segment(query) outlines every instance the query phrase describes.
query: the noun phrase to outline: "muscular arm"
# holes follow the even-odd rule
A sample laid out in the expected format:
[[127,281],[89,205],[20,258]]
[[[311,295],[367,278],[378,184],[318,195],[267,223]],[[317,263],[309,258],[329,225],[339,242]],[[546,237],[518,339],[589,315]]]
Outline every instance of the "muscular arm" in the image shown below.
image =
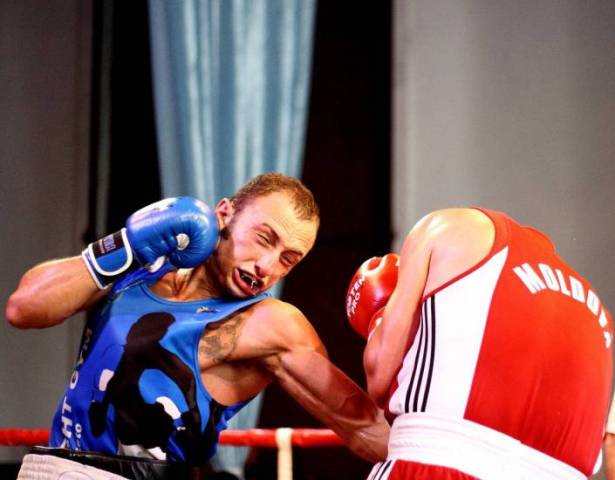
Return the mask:
[[[325,349],[316,333],[307,320],[298,310],[286,303],[273,309],[273,315],[264,309],[257,313],[267,325],[268,332],[261,342],[264,354],[260,360],[267,371],[300,405],[340,436],[354,453],[370,461],[379,461],[386,457],[389,427],[382,413],[364,391],[340,370],[327,358]],[[247,324],[244,328],[244,334],[251,335]]]
[[417,224],[406,238],[400,254],[398,282],[385,308],[380,326],[375,329],[366,346],[363,359],[367,381],[368,393],[381,407],[385,401],[394,376],[402,362],[413,332],[416,328],[415,312],[417,311],[426,284],[432,248],[431,239],[433,227],[431,218],[427,218]]
[[473,266],[485,257],[492,247],[494,236],[494,228],[490,219],[477,209],[444,209],[431,213],[425,217],[413,227],[403,244],[400,256],[398,283],[384,311],[383,320],[370,339],[364,352],[364,363],[369,394],[380,406],[386,400],[389,388],[418,327],[419,311],[422,297]]
[[284,352],[278,356],[279,364],[272,369],[279,384],[309,412],[340,435],[354,453],[372,462],[380,461],[386,457],[389,428],[381,412],[363,391],[321,353],[307,349]]
[[93,281],[85,265],[80,256],[50,261],[38,265],[27,271],[23,276],[16,291],[9,297],[6,309],[6,317],[9,323],[18,328],[45,328],[59,324],[72,315],[87,308],[105,295],[106,291],[99,291]]

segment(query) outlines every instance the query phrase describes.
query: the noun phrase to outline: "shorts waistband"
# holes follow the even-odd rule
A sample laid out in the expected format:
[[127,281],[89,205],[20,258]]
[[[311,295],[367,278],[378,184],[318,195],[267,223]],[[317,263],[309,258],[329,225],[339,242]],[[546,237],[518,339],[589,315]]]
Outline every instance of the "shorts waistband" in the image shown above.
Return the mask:
[[49,455],[73,461],[115,474],[130,480],[170,480],[191,478],[191,472],[199,468],[182,463],[169,462],[162,460],[146,459],[142,458],[72,450],[63,448],[35,446],[31,448],[30,453],[40,455]]
[[587,476],[571,466],[524,444],[510,436],[468,420],[448,418],[424,414],[405,414],[395,418],[389,439],[389,460],[407,460],[453,468],[482,479],[507,479],[586,480]]

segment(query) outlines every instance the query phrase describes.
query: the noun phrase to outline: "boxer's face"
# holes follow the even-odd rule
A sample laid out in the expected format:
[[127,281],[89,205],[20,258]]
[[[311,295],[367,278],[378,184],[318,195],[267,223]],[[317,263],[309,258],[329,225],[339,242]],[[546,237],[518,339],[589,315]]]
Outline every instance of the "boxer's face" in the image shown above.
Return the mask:
[[216,208],[223,232],[215,257],[212,268],[216,283],[224,294],[245,298],[254,295],[270,288],[279,280],[289,273],[296,264],[304,258],[314,244],[318,226],[317,222],[298,218],[290,197],[284,192],[275,192],[270,194],[252,199],[239,212],[235,211],[230,201],[224,198]]

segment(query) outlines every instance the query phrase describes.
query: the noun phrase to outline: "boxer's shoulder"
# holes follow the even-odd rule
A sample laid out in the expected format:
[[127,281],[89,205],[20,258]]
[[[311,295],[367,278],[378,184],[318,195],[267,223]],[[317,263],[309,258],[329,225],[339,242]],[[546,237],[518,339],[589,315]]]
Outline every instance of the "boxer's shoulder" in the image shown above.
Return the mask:
[[268,298],[249,307],[247,319],[254,323],[258,323],[261,327],[266,326],[270,328],[283,328],[286,330],[297,328],[302,329],[311,325],[303,313],[295,306],[287,302],[274,298]]
[[245,321],[242,332],[250,337],[260,339],[266,344],[273,348],[291,348],[296,345],[320,345],[320,340],[312,325],[302,312],[292,304],[273,298],[268,298],[249,307],[244,316]]
[[419,220],[412,229],[414,231],[420,231],[424,234],[435,238],[446,235],[455,234],[459,229],[478,228],[489,228],[492,224],[490,218],[480,210],[476,208],[470,208],[460,207],[458,208],[449,208],[432,211]]
[[444,246],[447,250],[454,246],[465,248],[472,247],[480,243],[486,242],[490,244],[492,242],[495,229],[492,221],[486,214],[479,210],[474,208],[452,208],[433,212],[428,226],[426,229],[426,233],[429,237],[431,243],[433,247]]
[[[429,259],[429,268],[424,287],[424,293],[433,291],[474,266],[487,257],[492,248],[495,238],[495,227],[491,219],[480,210],[473,208],[452,208],[433,212],[425,218],[419,230],[411,233],[402,252],[402,257],[406,260],[417,252],[425,252],[424,257]],[[410,239],[411,235],[415,235],[415,239]]]
[[252,311],[254,315],[271,315],[277,318],[281,316],[282,317],[290,315],[297,316],[303,316],[302,312],[295,306],[277,298],[269,297],[250,306],[250,311]]
[[[316,332],[301,311],[289,303],[274,299],[265,299],[207,327],[202,337],[199,352],[201,368],[208,368],[221,362],[227,362],[253,360],[261,359],[268,368],[280,364],[276,359],[279,354],[291,351],[317,351],[326,355],[326,352]],[[246,368],[245,364],[240,368]]]
[[402,251],[402,255],[408,251],[413,252],[419,247],[431,252],[436,251],[443,248],[448,251],[452,248],[460,248],[471,247],[477,244],[477,241],[488,239],[494,235],[494,225],[490,218],[480,210],[475,208],[448,208],[431,212],[419,220],[408,234],[404,245],[406,252]]

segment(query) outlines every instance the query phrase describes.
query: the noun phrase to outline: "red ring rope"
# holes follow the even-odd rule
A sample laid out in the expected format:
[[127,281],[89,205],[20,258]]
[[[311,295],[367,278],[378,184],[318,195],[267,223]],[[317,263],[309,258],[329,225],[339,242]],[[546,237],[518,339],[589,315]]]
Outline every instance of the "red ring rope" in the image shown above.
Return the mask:
[[49,431],[40,429],[38,430],[10,429],[0,429],[0,445],[5,446],[28,446],[46,444],[49,438]]
[[[220,436],[220,444],[236,446],[252,446],[276,448],[275,429],[249,429],[245,430],[224,430]],[[332,430],[324,429],[293,429],[291,439],[292,445],[303,447],[334,446],[340,446],[344,443]],[[47,444],[49,437],[49,431],[42,429],[35,430],[19,429],[0,429],[0,446],[30,446],[38,444]]]

